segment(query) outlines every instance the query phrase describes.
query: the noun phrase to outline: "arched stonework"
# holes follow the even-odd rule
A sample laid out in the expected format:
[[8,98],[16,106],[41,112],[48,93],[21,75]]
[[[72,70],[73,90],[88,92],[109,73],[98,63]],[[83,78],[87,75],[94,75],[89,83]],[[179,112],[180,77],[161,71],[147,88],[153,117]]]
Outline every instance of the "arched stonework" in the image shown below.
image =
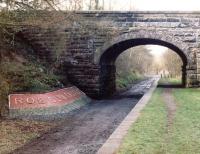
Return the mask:
[[119,36],[110,41],[106,42],[103,47],[97,50],[96,52],[95,59],[95,63],[99,64],[100,66],[101,73],[100,74],[100,92],[102,96],[106,97],[113,94],[116,90],[115,75],[116,68],[115,67],[115,61],[117,58],[121,53],[129,48],[140,45],[146,45],[151,44],[164,46],[169,48],[176,52],[179,55],[183,62],[182,73],[182,82],[183,86],[187,86],[187,72],[186,70],[188,62],[188,54],[187,56],[188,47],[185,43],[181,41],[181,39],[176,37],[172,34],[171,33],[166,31],[144,30],[139,30],[141,31],[127,33]]
[[[51,54],[52,54],[59,50],[63,54],[59,57],[59,61],[62,67],[61,72],[67,77],[66,80],[78,87],[88,95],[95,98],[101,98],[102,92],[102,74],[107,74],[114,83],[112,76],[114,76],[115,66],[113,64],[118,55],[126,49],[138,45],[153,44],[162,45],[170,48],[180,55],[186,66],[183,67],[184,76],[185,78],[186,86],[191,87],[200,87],[200,26],[200,12],[170,12],[166,11],[162,12],[158,11],[149,12],[137,11],[126,12],[116,11],[117,12],[109,11],[82,11],[80,12],[74,12],[74,15],[81,19],[80,24],[83,20],[84,26],[77,24],[59,24],[53,28],[50,32],[56,28],[57,36],[53,33],[49,33],[46,29],[42,29],[39,31],[33,27],[26,32],[24,34],[26,41],[29,42],[40,56],[42,60],[51,62],[51,57],[54,58]],[[111,69],[106,69],[108,72],[101,73],[103,67],[109,68]],[[62,44],[56,42],[58,40],[62,40]],[[83,30],[83,27],[87,32],[86,34]],[[91,29],[93,33],[89,33]],[[115,84],[111,84],[112,87]]]
[[[181,38],[173,35],[173,33],[172,33],[167,30],[162,30],[157,31],[156,29],[154,30],[142,30],[132,31],[128,33],[117,36],[110,40],[106,41],[106,42],[102,47],[97,49],[94,54],[94,63],[99,65],[102,55],[115,45],[116,45],[129,40],[140,39],[148,39],[157,40],[161,42],[159,43],[163,42],[163,44],[155,43],[154,44],[166,46],[166,47],[171,48],[169,45],[171,45],[179,49],[180,51],[182,51],[177,54],[181,54],[184,56],[188,59],[189,59],[188,53],[189,47],[186,43],[183,42]],[[140,45],[150,44],[148,42],[141,42]],[[132,47],[135,46],[137,45],[132,45]],[[167,44],[165,44],[166,42]],[[168,46],[166,45],[168,44]]]

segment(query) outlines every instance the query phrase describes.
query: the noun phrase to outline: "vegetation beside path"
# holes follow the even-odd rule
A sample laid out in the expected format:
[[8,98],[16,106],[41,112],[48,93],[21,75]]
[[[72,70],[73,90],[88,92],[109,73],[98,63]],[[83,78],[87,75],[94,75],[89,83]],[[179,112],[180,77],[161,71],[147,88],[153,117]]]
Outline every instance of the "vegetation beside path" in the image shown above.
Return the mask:
[[118,91],[123,90],[129,88],[132,84],[141,80],[145,78],[146,77],[144,77],[138,73],[132,72],[133,73],[121,74],[117,74],[116,83],[117,89]]
[[177,109],[175,114],[174,121],[171,126],[169,132],[167,129],[167,108],[165,104],[162,96],[165,89],[158,88],[154,93],[149,103],[142,112],[140,117],[134,125],[130,129],[127,135],[124,140],[119,152],[119,154],[130,154],[134,153],[139,154],[154,154],[158,153],[167,154],[193,154],[200,153],[200,130],[199,132],[200,124],[199,120],[200,118],[200,97],[199,95],[200,89],[173,89],[171,93],[174,98],[176,102]]
[[170,85],[181,85],[182,84],[181,77],[176,77],[178,78],[161,78],[158,83],[158,85],[167,85],[165,84]]
[[48,131],[52,128],[56,126],[57,124],[53,122],[43,122],[31,121],[13,120],[0,120],[0,154],[5,154],[10,153],[14,150],[24,145],[33,139],[38,137],[42,135],[44,133]]

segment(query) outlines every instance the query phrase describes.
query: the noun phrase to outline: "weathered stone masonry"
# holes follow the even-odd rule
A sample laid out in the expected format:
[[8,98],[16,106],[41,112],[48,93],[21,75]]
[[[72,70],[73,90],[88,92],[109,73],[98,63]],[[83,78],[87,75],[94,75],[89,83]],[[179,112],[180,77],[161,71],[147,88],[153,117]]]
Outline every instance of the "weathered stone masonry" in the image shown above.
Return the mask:
[[[95,97],[106,96],[112,94],[115,89],[115,61],[119,54],[128,48],[140,45],[151,44],[162,45],[170,48],[180,55],[183,61],[183,84],[188,87],[198,87],[200,84],[200,52],[199,48],[200,24],[200,12],[76,12],[75,15],[79,16],[84,25],[87,29],[92,31],[92,33],[82,32],[83,27],[78,23],[74,22],[74,24],[70,27],[63,24],[58,24],[56,34],[47,31],[41,34],[41,30],[28,30],[24,31],[24,37],[33,47],[40,56],[41,57],[51,62],[54,53],[59,50],[62,54],[60,60],[64,67],[66,74],[71,82],[89,95]],[[61,44],[57,43],[59,39],[62,43]]]

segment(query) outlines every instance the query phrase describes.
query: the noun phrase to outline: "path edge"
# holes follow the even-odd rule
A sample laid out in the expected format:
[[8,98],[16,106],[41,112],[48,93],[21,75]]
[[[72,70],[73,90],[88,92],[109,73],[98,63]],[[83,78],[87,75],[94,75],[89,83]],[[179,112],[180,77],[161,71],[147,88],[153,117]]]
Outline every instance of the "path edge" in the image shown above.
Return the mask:
[[123,140],[131,126],[135,123],[144,107],[146,106],[150,99],[153,93],[157,87],[158,82],[160,78],[156,78],[153,83],[151,87],[143,96],[136,105],[130,112],[117,128],[111,135],[103,145],[98,151],[97,154],[116,154],[118,151],[121,145]]

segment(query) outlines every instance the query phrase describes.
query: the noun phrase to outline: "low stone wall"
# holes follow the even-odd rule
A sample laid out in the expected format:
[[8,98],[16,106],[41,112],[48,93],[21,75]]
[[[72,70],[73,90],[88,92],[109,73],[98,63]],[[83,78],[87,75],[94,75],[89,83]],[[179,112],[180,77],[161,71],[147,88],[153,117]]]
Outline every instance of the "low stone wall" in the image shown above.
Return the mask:
[[43,120],[62,118],[63,115],[69,112],[79,108],[85,105],[90,102],[90,98],[89,98],[81,91],[76,87],[68,87],[70,88],[66,88],[54,91],[41,94],[13,94],[9,95],[9,118],[28,119]]

